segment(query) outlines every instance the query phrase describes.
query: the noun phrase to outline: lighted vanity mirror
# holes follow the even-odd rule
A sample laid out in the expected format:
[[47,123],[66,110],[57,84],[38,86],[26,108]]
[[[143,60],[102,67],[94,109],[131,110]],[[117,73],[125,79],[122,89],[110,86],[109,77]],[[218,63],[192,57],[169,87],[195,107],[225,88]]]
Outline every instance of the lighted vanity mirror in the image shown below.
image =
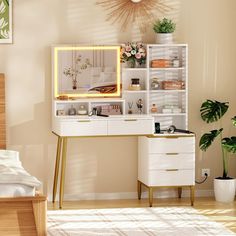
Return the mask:
[[66,95],[70,97],[120,97],[120,46],[55,46],[53,49],[53,66],[54,96],[55,98],[61,95]]

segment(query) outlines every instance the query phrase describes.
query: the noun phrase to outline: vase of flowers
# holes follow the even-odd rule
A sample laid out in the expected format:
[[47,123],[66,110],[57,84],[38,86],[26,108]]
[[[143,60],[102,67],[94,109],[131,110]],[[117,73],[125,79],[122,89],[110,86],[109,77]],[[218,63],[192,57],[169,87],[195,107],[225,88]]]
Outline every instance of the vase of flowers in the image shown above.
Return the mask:
[[80,56],[79,54],[75,61],[75,65],[73,65],[74,68],[69,67],[64,69],[63,74],[67,77],[72,79],[72,89],[75,90],[76,90],[78,86],[77,83],[78,83],[77,79],[77,75],[80,74],[89,67],[92,65],[87,57],[83,62],[81,54]]
[[121,47],[121,61],[122,63],[127,62],[128,66],[128,67],[132,68],[137,67],[142,67],[145,65],[146,61],[146,50],[143,44],[141,43],[126,43],[128,44],[123,44]]

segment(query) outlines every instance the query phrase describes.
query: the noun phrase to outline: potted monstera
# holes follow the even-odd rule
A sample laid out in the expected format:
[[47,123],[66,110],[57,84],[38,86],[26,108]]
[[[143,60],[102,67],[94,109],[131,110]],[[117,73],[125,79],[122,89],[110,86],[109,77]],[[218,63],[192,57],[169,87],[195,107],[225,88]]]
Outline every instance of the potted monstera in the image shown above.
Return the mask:
[[[201,150],[206,151],[211,145],[215,139],[219,138],[220,140],[219,145],[220,143],[221,150],[223,169],[223,175],[214,179],[214,191],[216,200],[222,202],[231,202],[234,200],[236,188],[236,179],[232,178],[228,176],[229,156],[231,154],[236,154],[236,136],[230,137],[223,137],[223,129],[220,121],[227,111],[229,107],[228,102],[222,102],[210,100],[205,100],[207,101],[203,102],[200,110],[201,116],[203,120],[208,123],[219,122],[219,128],[211,131],[202,135],[199,144]],[[233,124],[236,128],[236,116],[231,119]]]

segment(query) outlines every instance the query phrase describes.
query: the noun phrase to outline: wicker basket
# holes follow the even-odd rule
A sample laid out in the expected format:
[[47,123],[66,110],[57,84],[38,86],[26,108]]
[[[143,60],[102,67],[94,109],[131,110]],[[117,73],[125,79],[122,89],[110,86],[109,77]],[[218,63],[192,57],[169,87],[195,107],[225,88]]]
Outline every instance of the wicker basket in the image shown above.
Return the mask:
[[165,90],[179,90],[184,89],[184,82],[180,80],[170,80],[168,81],[163,81],[162,84],[162,88]]

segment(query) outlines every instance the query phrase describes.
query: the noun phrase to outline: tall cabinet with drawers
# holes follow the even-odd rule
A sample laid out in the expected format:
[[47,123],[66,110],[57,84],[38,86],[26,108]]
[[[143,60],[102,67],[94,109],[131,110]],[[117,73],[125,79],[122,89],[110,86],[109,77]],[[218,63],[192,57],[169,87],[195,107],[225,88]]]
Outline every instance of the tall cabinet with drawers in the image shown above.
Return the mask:
[[[145,98],[145,112],[153,117],[155,122],[162,131],[150,136],[139,137],[138,146],[138,197],[141,198],[141,186],[147,186],[149,194],[149,205],[152,206],[153,200],[153,190],[162,187],[173,187],[177,189],[178,196],[181,197],[183,187],[190,188],[190,194],[191,206],[194,202],[195,166],[195,138],[194,134],[178,133],[171,134],[164,131],[171,125],[184,130],[188,129],[188,46],[185,44],[172,44],[168,45],[160,44],[151,44],[147,46],[147,64],[145,69],[140,74],[140,79],[145,81],[143,88],[145,91],[140,90],[140,96]],[[154,105],[157,110],[151,110]],[[128,97],[128,93],[125,95]]]

